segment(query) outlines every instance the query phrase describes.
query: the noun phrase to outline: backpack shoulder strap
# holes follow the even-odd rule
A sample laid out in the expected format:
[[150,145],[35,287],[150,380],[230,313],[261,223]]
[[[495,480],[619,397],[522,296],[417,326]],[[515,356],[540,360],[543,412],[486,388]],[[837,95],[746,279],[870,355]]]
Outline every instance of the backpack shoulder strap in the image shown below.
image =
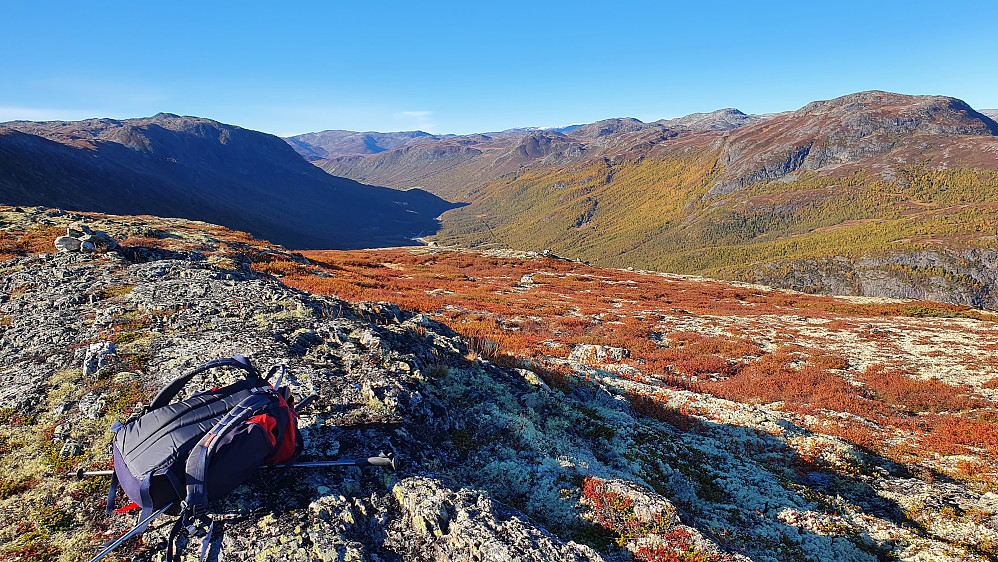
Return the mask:
[[170,534],[167,550],[166,562],[176,562],[174,551],[174,544],[182,529],[186,528],[190,534],[201,525],[206,531],[206,535],[203,539],[200,560],[204,561],[211,540],[214,524],[206,514],[208,498],[205,487],[207,469],[217,445],[223,436],[236,428],[261,410],[274,402],[276,393],[270,388],[259,388],[233,408],[210,429],[189,454],[186,465],[187,483],[187,496],[181,504],[182,511]]
[[159,392],[151,404],[148,406],[147,411],[152,411],[167,405],[194,376],[216,367],[229,366],[245,370],[247,379],[255,379],[259,378],[259,374],[246,358],[241,355],[235,355],[230,358],[222,358],[211,361],[174,380]]

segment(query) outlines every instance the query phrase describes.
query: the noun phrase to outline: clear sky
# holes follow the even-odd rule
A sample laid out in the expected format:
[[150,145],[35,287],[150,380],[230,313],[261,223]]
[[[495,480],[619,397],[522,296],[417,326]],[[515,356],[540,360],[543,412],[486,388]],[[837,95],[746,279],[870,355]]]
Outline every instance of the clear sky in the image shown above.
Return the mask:
[[201,0],[194,2],[0,0],[0,121],[149,116],[161,111],[198,116],[281,135],[331,129],[392,131],[418,129],[439,133],[471,133],[525,126],[552,126],[626,116],[646,121],[729,107],[756,114],[796,109],[810,101],[871,89],[960,97],[976,108],[998,108],[998,0],[936,2],[884,0],[817,2],[635,1],[434,1],[302,2]]

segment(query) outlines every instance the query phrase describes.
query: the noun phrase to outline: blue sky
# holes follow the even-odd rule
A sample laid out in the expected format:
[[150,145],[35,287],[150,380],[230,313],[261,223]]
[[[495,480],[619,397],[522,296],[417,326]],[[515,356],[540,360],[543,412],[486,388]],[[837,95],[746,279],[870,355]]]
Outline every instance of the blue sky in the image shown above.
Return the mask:
[[998,1],[764,2],[563,2],[559,1],[449,2],[184,2],[0,0],[4,23],[0,38],[0,120],[146,117],[161,111],[200,116],[281,135],[331,129],[392,131],[418,129],[439,133],[470,133],[524,126],[553,126],[627,115],[648,121],[730,106],[754,114],[796,109],[810,101],[871,89],[956,96],[979,108],[998,108]]

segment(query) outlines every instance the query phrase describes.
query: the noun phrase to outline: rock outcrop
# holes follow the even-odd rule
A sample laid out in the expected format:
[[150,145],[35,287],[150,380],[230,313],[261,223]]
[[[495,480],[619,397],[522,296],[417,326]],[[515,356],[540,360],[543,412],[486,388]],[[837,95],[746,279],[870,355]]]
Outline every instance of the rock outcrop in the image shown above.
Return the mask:
[[713,196],[724,195],[752,183],[779,179],[798,171],[821,171],[852,166],[873,168],[878,157],[894,151],[902,156],[919,135],[992,137],[998,134],[998,123],[978,112],[961,100],[942,96],[910,96],[879,91],[869,91],[811,103],[796,111],[776,116],[762,124],[736,129],[727,138],[718,164],[726,167],[720,179],[708,193]]

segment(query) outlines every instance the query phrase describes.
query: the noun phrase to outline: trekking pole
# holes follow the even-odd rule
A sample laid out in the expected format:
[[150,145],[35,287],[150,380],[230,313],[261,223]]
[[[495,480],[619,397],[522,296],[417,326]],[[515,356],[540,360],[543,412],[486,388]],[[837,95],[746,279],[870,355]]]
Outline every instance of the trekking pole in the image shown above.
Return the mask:
[[[393,456],[381,455],[380,456],[370,457],[362,459],[335,461],[310,461],[293,463],[287,468],[308,468],[344,466],[355,466],[364,467],[369,466],[388,467],[395,471],[398,467],[397,459]],[[276,468],[283,467],[283,465],[273,467]]]
[[88,562],[97,562],[108,554],[126,540],[143,531],[148,524],[154,518],[161,514],[171,507],[172,507],[172,502],[139,522],[136,526],[127,533],[110,543],[99,553]]
[[[352,466],[365,467],[369,466],[382,467],[388,467],[395,471],[398,467],[398,460],[392,455],[380,455],[378,456],[359,459],[330,461],[309,461],[293,463],[289,465],[265,465],[269,468],[312,468],[346,466]],[[77,479],[82,479],[86,477],[109,476],[113,474],[113,470],[85,471],[81,467],[76,474]]]

